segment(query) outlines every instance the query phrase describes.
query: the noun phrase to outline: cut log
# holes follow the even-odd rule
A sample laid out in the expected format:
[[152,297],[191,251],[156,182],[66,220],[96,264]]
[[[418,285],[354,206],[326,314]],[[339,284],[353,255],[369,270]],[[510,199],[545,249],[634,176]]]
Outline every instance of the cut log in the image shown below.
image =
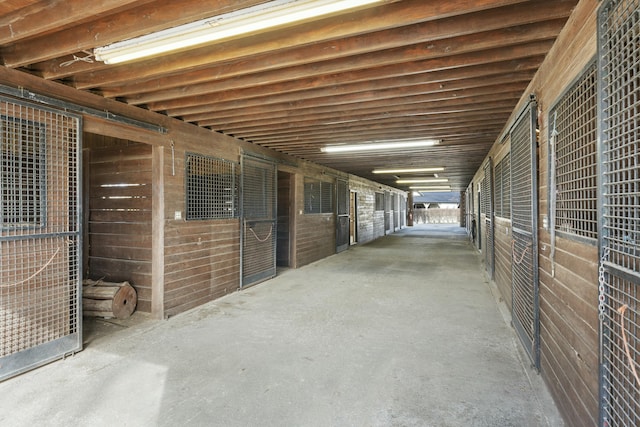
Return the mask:
[[135,310],[137,302],[137,295],[135,289],[127,282],[116,283],[90,280],[83,280],[83,312],[85,316],[125,319],[129,317]]

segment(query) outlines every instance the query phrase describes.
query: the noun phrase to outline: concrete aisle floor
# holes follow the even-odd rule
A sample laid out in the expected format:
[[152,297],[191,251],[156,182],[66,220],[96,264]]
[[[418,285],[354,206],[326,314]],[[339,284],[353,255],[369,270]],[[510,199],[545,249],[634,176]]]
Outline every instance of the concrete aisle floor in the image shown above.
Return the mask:
[[213,302],[165,321],[153,321],[139,313],[126,322],[85,321],[85,351],[0,384],[0,426],[461,426],[552,426],[563,425],[539,376],[532,372],[484,277],[478,255],[468,243],[462,228],[419,225],[299,269],[283,271],[277,278]]

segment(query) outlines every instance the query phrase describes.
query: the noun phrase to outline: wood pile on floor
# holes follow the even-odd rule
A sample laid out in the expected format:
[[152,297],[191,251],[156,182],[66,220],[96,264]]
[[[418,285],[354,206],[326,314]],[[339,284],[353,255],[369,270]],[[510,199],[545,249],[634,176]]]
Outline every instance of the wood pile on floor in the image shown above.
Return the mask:
[[84,279],[83,282],[83,290],[82,299],[84,316],[123,319],[129,318],[135,310],[137,302],[137,294],[134,288],[126,281],[118,283],[99,280]]

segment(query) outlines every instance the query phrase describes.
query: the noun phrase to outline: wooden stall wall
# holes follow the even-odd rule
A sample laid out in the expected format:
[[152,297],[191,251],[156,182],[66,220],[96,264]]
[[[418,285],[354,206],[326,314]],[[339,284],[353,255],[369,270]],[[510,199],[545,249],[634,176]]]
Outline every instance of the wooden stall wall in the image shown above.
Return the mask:
[[336,216],[334,212],[330,213],[305,213],[305,202],[304,198],[305,190],[305,179],[312,179],[317,182],[321,182],[329,184],[333,183],[335,192],[335,177],[320,174],[320,170],[315,171],[311,168],[305,168],[295,177],[296,194],[301,195],[296,201],[297,212],[296,225],[296,253],[297,267],[303,266],[336,253]]
[[[548,194],[549,168],[549,110],[594,57],[597,49],[596,24],[598,0],[581,0],[568,22],[512,115],[511,124],[520,108],[528,99],[530,94],[535,94],[538,101],[538,115],[539,137],[538,148],[539,256],[539,279],[541,354],[541,372],[567,424],[571,426],[594,426],[598,424],[599,401],[598,388],[598,251],[596,244],[555,236],[555,274],[552,276],[550,259],[551,235],[546,225],[549,212]],[[509,220],[496,218],[496,282],[506,303],[510,302],[511,229]],[[497,141],[489,155],[497,159],[503,154],[509,142]],[[483,171],[479,170],[474,178],[474,187],[481,182]]]
[[598,245],[577,242],[555,236],[555,278],[551,273],[550,253],[551,237],[548,229],[544,228],[545,218],[548,214],[549,140],[549,110],[567,88],[580,74],[596,54],[596,22],[598,2],[594,0],[583,0],[578,6],[532,83],[530,92],[536,93],[540,104],[539,119],[540,134],[539,153],[539,222],[542,226],[539,233],[541,361],[542,374],[568,424],[574,426],[598,425],[599,394],[598,389],[599,374],[598,353]]
[[238,290],[240,281],[240,222],[238,218],[228,219],[186,220],[186,203],[185,164],[187,152],[236,162],[239,174],[239,149],[222,149],[212,141],[215,137],[211,135],[185,146],[180,146],[164,156],[163,168],[164,174],[164,196],[165,210],[164,233],[164,317],[174,315]]
[[152,206],[151,187],[151,146],[130,141],[90,134],[84,134],[84,163],[83,167],[85,186],[84,190],[85,220],[84,232],[85,236],[85,261],[84,277],[114,282],[129,281],[136,290],[138,295],[137,310],[151,312],[151,263],[152,259],[151,236],[151,210]]
[[376,210],[376,192],[380,194],[384,192],[379,185],[354,176],[350,176],[349,181],[350,191],[356,192],[357,196],[357,229],[358,243],[363,244],[369,242],[385,235],[384,210]]

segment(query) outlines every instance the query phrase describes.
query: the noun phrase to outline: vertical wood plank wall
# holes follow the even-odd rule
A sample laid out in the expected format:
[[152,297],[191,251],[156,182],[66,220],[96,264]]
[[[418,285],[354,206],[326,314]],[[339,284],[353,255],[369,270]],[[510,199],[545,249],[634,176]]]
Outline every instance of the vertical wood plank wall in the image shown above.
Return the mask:
[[[538,175],[539,219],[539,253],[541,345],[541,375],[548,386],[567,424],[571,426],[596,426],[598,422],[599,401],[598,394],[598,250],[596,245],[585,243],[556,236],[555,274],[552,278],[550,257],[551,235],[543,225],[548,214],[548,134],[549,110],[570,84],[583,70],[596,53],[596,17],[599,4],[597,0],[583,0],[579,4],[521,100],[520,106],[524,104],[530,93],[535,93],[539,103],[539,122],[540,134],[538,151],[539,165]],[[496,273],[495,280],[505,302],[510,306],[511,296],[510,282],[511,254],[510,220],[496,218]],[[504,154],[505,147],[498,140],[488,155],[497,159]],[[473,181],[477,186],[483,178],[483,171],[479,169]]]

